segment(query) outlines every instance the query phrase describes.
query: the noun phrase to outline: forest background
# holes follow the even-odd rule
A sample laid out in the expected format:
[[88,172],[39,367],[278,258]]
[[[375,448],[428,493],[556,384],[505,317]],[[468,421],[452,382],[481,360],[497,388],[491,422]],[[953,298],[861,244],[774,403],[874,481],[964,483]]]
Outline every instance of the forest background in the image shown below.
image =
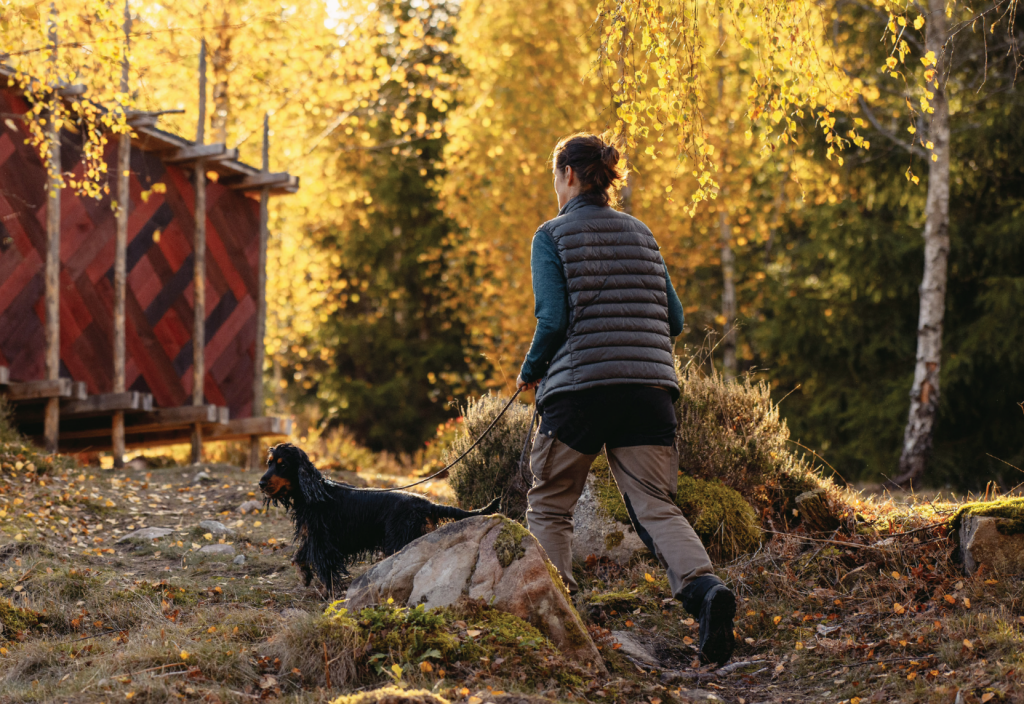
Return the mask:
[[[1024,140],[1016,29],[1006,21],[1006,5],[892,5],[882,0],[823,2],[771,36],[753,19],[738,22],[744,3],[706,3],[688,25],[663,25],[663,6],[644,2],[612,5],[584,0],[408,2],[227,0],[172,3],[130,1],[128,28],[118,6],[70,1],[49,4],[11,2],[2,6],[3,61],[21,70],[26,87],[85,82],[92,100],[144,110],[182,110],[161,117],[161,127],[188,136],[196,131],[200,47],[205,41],[210,85],[207,138],[239,149],[244,160],[258,165],[263,114],[270,114],[270,167],[302,177],[299,194],[272,201],[268,263],[267,404],[301,414],[312,427],[351,435],[374,450],[413,453],[445,429],[466,397],[492,390],[510,393],[535,325],[528,256],[533,232],[556,213],[549,157],[558,138],[582,130],[618,135],[630,169],[619,206],[651,226],[685,307],[687,326],[675,350],[729,376],[746,373],[768,381],[797,442],[816,453],[848,481],[877,481],[897,475],[915,370],[929,180],[936,149],[926,135],[934,89],[948,105],[948,276],[941,332],[941,392],[925,484],[966,489],[1019,484],[1024,463]],[[772,78],[773,65],[807,58],[829,64],[828,78],[810,86],[797,74]],[[943,13],[950,26],[937,58],[926,35]],[[126,46],[130,65],[127,93],[117,87]],[[655,64],[679,59],[667,76]],[[814,42],[790,42],[801,31]]]

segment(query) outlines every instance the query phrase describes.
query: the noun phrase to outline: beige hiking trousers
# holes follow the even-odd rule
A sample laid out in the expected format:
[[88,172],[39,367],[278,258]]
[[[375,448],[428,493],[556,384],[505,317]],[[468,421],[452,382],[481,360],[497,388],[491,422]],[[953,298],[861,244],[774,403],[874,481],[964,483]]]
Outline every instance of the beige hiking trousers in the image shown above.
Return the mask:
[[[678,598],[685,587],[696,578],[713,574],[712,564],[700,540],[674,501],[677,484],[679,462],[677,450],[673,446],[639,445],[605,449],[613,477],[623,498],[635,530],[666,570],[672,594]],[[590,467],[597,454],[581,454],[552,435],[539,432],[530,455],[535,482],[528,493],[527,527],[535,535],[572,593],[578,590],[572,571],[573,512],[584,487]]]

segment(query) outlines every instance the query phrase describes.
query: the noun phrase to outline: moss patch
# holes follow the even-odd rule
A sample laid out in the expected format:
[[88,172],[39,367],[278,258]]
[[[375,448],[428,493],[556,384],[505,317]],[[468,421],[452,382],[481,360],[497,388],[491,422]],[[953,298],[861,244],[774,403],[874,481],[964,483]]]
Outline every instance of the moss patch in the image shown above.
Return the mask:
[[756,514],[740,493],[716,481],[707,481],[681,475],[678,482],[676,502],[714,558],[728,560],[754,549],[759,545],[762,536]]
[[511,520],[504,518],[502,526],[494,543],[494,550],[502,567],[506,568],[525,555],[525,548],[521,545],[523,538],[529,536],[529,532],[521,525]]
[[601,453],[593,462],[591,468],[595,480],[594,485],[597,501],[604,511],[616,521],[625,525],[631,525],[631,521],[616,484],[611,473],[608,461],[605,455]]
[[514,615],[488,607],[483,602],[465,600],[452,607],[427,609],[422,605],[410,608],[387,604],[367,608],[351,615],[337,601],[323,615],[294,620],[274,642],[273,655],[281,659],[280,672],[290,672],[294,666],[303,673],[303,677],[321,683],[326,680],[323,669],[325,646],[331,666],[331,679],[334,686],[363,685],[386,681],[396,675],[395,665],[406,676],[417,677],[444,669],[453,680],[479,667],[481,662],[497,663],[490,668],[498,675],[505,671],[529,688],[553,680],[571,688],[582,681],[583,670],[565,659],[555,646],[535,627]]
[[[677,487],[676,502],[714,559],[730,559],[756,548],[760,543],[762,535],[756,513],[740,493],[716,480],[705,480],[680,474]],[[608,514],[621,523],[630,524],[629,516],[617,487],[613,480],[605,457],[601,454],[591,466],[595,476],[595,489],[599,503]],[[606,546],[611,549],[618,545],[624,536],[621,532],[613,532],[606,537]]]
[[968,516],[1001,518],[1007,520],[997,525],[998,531],[1004,535],[1011,535],[1024,534],[1024,498],[1013,498],[986,502],[982,502],[965,504],[958,509],[949,520],[951,530],[958,536],[964,518]]
[[40,613],[14,606],[9,600],[0,600],[0,622],[3,626],[2,638],[11,638],[17,633],[25,631],[36,626],[43,620]]
[[612,550],[620,545],[624,539],[624,533],[621,531],[614,531],[606,536],[605,541],[605,546],[607,550]]

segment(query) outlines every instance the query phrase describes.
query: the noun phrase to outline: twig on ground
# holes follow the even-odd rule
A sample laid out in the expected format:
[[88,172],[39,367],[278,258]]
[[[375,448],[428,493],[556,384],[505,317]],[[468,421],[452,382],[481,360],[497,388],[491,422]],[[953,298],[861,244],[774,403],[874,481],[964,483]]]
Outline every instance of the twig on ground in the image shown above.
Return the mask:
[[764,658],[759,660],[743,661],[729,664],[718,669],[712,674],[730,674],[737,670],[747,666],[759,664],[765,662]]
[[328,658],[328,654],[326,646],[326,642],[322,643],[324,659],[325,667],[325,675],[327,688],[330,689],[332,688],[330,675],[330,662]]

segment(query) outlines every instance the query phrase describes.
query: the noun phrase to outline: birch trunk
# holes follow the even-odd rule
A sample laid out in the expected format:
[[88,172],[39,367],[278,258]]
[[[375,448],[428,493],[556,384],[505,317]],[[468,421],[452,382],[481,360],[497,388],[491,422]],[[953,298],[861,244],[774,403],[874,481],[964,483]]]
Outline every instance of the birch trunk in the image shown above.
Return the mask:
[[721,260],[723,282],[722,315],[724,319],[722,340],[724,377],[729,380],[737,376],[735,323],[736,313],[736,295],[734,278],[735,274],[735,257],[730,244],[729,227],[726,214],[723,209],[720,214]]
[[910,408],[899,465],[899,475],[892,483],[904,485],[921,478],[925,473],[932,446],[933,430],[940,399],[940,378],[943,324],[947,283],[949,244],[949,180],[950,134],[948,105],[943,83],[945,63],[942,56],[947,34],[944,0],[930,0],[925,49],[934,52],[938,60],[936,76],[939,83],[931,103],[934,110],[929,123],[928,137],[933,143],[937,160],[930,162],[926,205],[924,274],[920,288],[920,302],[915,373],[910,396]]

